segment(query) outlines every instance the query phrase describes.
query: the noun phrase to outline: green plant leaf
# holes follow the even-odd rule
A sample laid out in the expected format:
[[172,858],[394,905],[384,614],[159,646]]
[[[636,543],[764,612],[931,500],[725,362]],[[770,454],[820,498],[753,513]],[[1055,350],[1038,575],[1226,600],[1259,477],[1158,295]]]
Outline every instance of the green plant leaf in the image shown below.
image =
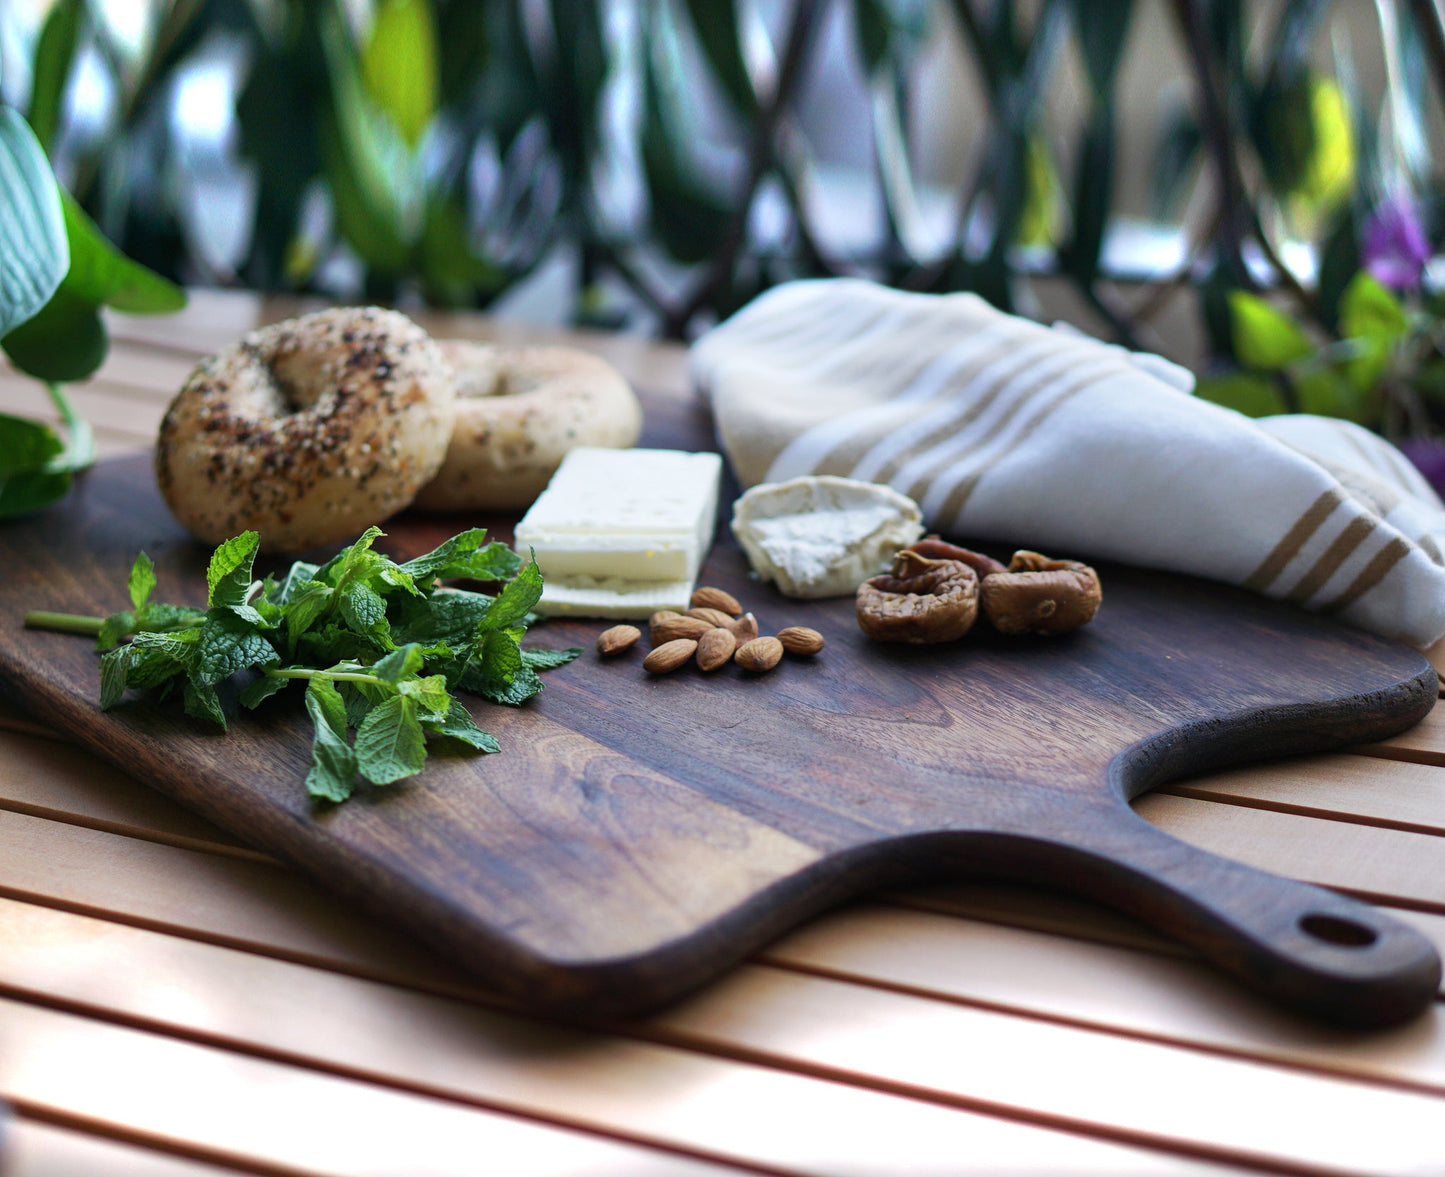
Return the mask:
[[68,490],[71,480],[70,468],[61,468],[65,447],[55,430],[44,424],[0,414],[0,519],[35,511],[58,499]]
[[32,86],[27,119],[40,144],[49,152],[54,148],[65,93],[85,13],[86,0],[58,0],[48,14],[36,44]]
[[186,715],[214,722],[224,730],[228,727],[227,719],[213,684],[197,682],[193,677],[186,682],[183,697],[183,708]]
[[108,335],[95,304],[75,295],[63,285],[37,314],[5,336],[2,347],[18,369],[41,380],[64,382],[83,380],[92,374],[104,360],[108,345]]
[[740,115],[750,119],[756,113],[757,99],[743,54],[736,0],[686,0],[685,7],[704,56],[723,92]]
[[500,746],[494,737],[478,728],[467,708],[459,700],[452,700],[443,718],[423,725],[434,734],[454,739],[482,752],[495,753],[500,751]]
[[62,191],[62,202],[72,264],[62,286],[73,295],[97,306],[104,305],[129,314],[166,314],[182,309],[187,302],[185,293],[181,288],[127,257],[116,249],[74,199]]
[[145,552],[141,551],[134,562],[128,578],[128,592],[134,608],[138,610],[145,604],[157,583],[153,563]]
[[453,537],[432,551],[401,565],[401,569],[418,581],[429,578],[450,579],[468,579],[485,581],[509,579],[521,567],[521,559],[509,545],[499,542],[484,545],[486,529],[474,528]]
[[1286,407],[1277,387],[1268,377],[1250,373],[1241,372],[1224,376],[1199,378],[1195,387],[1195,395],[1202,399],[1233,409],[1249,417],[1262,417],[1286,412]]
[[243,670],[276,665],[280,660],[274,648],[256,629],[228,610],[213,610],[201,629],[191,667],[192,676],[199,686],[220,682]]
[[131,656],[130,646],[120,646],[103,654],[100,660],[100,707],[102,711],[109,710],[119,702],[124,694]]
[[1410,325],[1400,301],[1368,272],[1361,270],[1347,285],[1341,297],[1340,308],[1340,333],[1347,338],[1370,338],[1392,343],[1404,336]]
[[523,566],[494,601],[482,619],[482,628],[489,631],[500,630],[522,623],[539,600],[543,590],[543,579],[536,565],[533,561]]
[[522,657],[525,665],[535,670],[553,669],[567,664],[573,661],[583,653],[582,648],[569,648],[560,650],[522,650]]
[[1340,418],[1366,425],[1371,424],[1372,413],[1369,400],[1344,374],[1333,367],[1318,367],[1293,376],[1300,412]]
[[347,718],[345,705],[333,684],[323,679],[314,678],[309,681],[304,703],[314,725],[311,763],[305,783],[308,795],[314,798],[334,802],[343,801],[351,795],[357,770],[357,757],[346,741]]
[[377,11],[359,63],[368,95],[391,119],[408,145],[415,148],[436,112],[438,93],[438,49],[434,16],[429,0],[383,0]]
[[52,297],[66,274],[70,261],[59,191],[41,145],[23,118],[11,108],[0,106],[0,339],[36,314]]
[[225,541],[215,549],[207,568],[208,608],[218,608],[243,603],[252,579],[252,569],[259,542],[259,535],[253,531],[246,531]]
[[424,767],[426,754],[424,733],[417,718],[415,701],[403,695],[394,695],[371,708],[358,729],[354,748],[359,772],[375,785],[386,785],[416,774]]
[[1301,327],[1285,314],[1258,296],[1242,291],[1235,290],[1228,293],[1232,344],[1237,360],[1246,367],[1262,371],[1277,371],[1310,354],[1314,348]]
[[371,673],[384,681],[395,684],[403,679],[414,678],[422,668],[424,659],[419,644],[410,643],[396,649],[374,663],[371,668]]

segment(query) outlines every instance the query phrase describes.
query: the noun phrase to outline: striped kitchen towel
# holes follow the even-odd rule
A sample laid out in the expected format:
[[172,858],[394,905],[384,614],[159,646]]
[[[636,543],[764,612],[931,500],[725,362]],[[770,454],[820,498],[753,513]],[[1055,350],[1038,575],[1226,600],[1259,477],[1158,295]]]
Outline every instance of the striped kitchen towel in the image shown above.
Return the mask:
[[809,474],[831,474],[888,484],[919,502],[928,525],[942,534],[1157,567],[1242,585],[1422,647],[1445,635],[1445,506],[1396,448],[1356,425],[1302,414],[1254,420],[1191,396],[1192,376],[1174,364],[996,311],[974,295],[912,295],[854,279],[789,283],[762,296],[694,344],[691,357],[695,382],[712,403],[721,446],[744,487]]

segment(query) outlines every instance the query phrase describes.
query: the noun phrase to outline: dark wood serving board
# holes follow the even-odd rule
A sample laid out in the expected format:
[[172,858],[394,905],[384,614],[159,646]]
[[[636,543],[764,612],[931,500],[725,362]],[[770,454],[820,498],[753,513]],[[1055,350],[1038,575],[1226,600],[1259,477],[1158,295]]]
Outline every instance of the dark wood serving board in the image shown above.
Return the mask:
[[[1130,810],[1129,798],[1161,782],[1233,762],[1381,739],[1415,724],[1436,701],[1436,672],[1417,652],[1218,584],[1104,566],[1105,605],[1093,626],[1058,640],[1009,640],[985,633],[942,647],[873,645],[855,628],[851,599],[796,603],[753,581],[724,527],[701,580],[732,590],[771,629],[805,623],[825,633],[827,650],[760,676],[687,670],[654,680],[641,671],[642,649],[604,664],[590,651],[602,622],[550,622],[533,630],[531,645],[588,647],[583,659],[547,675],[544,694],[521,710],[476,703],[472,711],[504,751],[476,759],[435,756],[423,776],[321,811],[304,796],[311,728],[299,704],[278,698],[216,735],[173,709],[135,700],[99,713],[97,657],[88,639],[22,628],[26,609],[105,614],[123,606],[125,575],[138,548],[156,560],[159,599],[203,603],[205,549],[190,541],[162,507],[144,458],[99,465],[64,503],[31,520],[0,526],[0,690],[99,755],[457,957],[494,988],[535,1005],[595,1015],[636,1013],[695,987],[806,916],[873,885],[979,874],[1052,885],[1113,905],[1189,944],[1257,990],[1322,1017],[1366,1026],[1402,1020],[1430,1003],[1441,969],[1435,952],[1416,932],[1361,903],[1213,857],[1161,833]],[[393,554],[416,555],[459,527],[482,521],[510,539],[510,520],[401,519],[388,524]],[[694,408],[649,404],[649,445],[706,446],[707,420]]]

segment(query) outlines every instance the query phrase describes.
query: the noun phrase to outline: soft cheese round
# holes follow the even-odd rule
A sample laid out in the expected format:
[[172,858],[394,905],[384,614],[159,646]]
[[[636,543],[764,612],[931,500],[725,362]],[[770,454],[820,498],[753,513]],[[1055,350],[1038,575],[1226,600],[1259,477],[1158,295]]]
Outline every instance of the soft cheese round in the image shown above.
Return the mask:
[[783,482],[756,485],[735,502],[731,527],[754,569],[764,580],[772,580],[786,596],[809,599],[849,595],[864,581],[889,567],[895,553],[915,541],[923,532],[920,509],[914,501],[888,487],[834,476],[805,476]]
[[539,495],[569,450],[582,446],[626,449],[638,440],[642,421],[639,401],[623,377],[602,359],[585,351],[564,347],[502,347],[461,340],[444,340],[438,345],[457,377],[456,423],[443,465],[417,496],[415,506],[427,510],[450,511],[526,507]]
[[247,529],[259,531],[268,549],[294,552],[343,540],[405,507],[440,466],[452,431],[454,392],[452,376],[431,337],[402,313],[373,307],[329,309],[258,330],[198,366],[168,409],[161,424],[155,459],[159,489],[173,513],[196,537],[213,544]]

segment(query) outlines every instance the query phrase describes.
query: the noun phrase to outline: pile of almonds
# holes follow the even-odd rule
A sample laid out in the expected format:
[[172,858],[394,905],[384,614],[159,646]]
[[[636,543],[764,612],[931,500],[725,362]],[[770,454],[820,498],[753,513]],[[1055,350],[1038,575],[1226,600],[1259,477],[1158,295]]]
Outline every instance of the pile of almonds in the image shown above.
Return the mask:
[[[643,661],[643,669],[652,674],[670,673],[693,659],[703,672],[713,672],[731,660],[748,672],[763,673],[777,666],[785,651],[799,655],[815,655],[825,645],[822,635],[811,628],[795,626],[783,629],[775,636],[760,636],[757,619],[752,612],[744,613],[741,604],[728,592],[711,586],[696,589],[685,612],[659,611],[649,621],[650,638],[653,648]],[[631,648],[642,637],[639,628],[622,623],[606,630],[596,639],[599,656],[613,657]]]

